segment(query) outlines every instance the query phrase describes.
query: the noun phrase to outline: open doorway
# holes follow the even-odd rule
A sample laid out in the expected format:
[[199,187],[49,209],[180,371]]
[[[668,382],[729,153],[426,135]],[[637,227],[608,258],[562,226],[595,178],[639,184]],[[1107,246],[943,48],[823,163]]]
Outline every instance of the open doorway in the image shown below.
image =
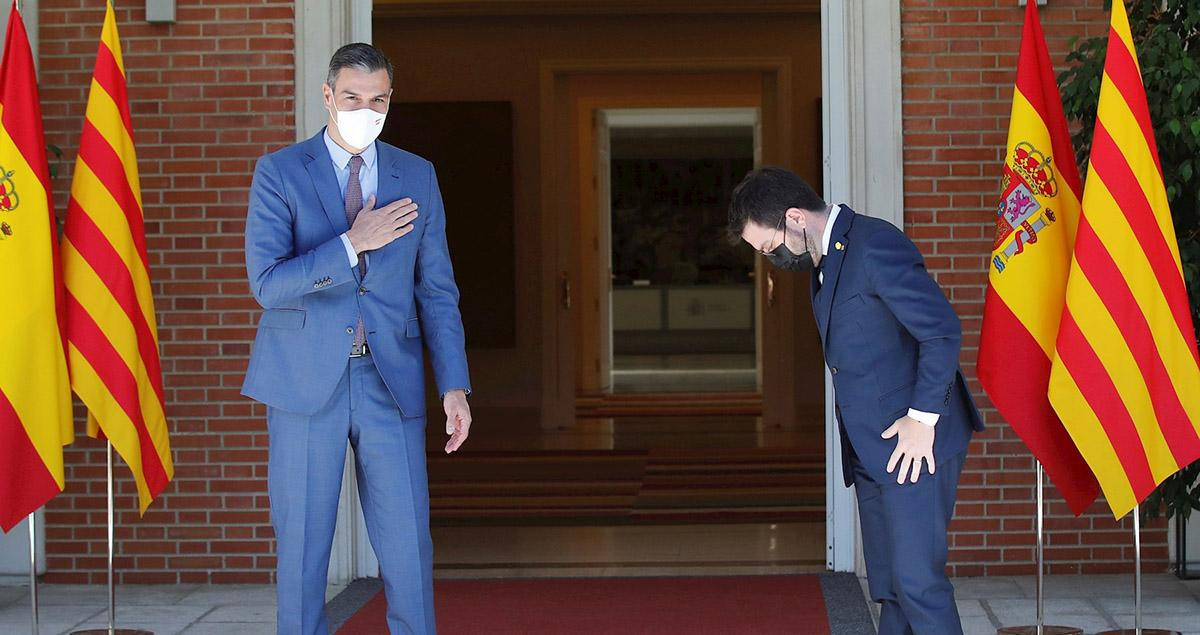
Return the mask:
[[[761,67],[664,70],[642,66],[593,72],[565,69],[551,84],[550,113],[557,109],[555,142],[546,149],[561,157],[562,178],[546,174],[552,200],[570,213],[560,216],[555,231],[571,250],[560,252],[562,295],[557,363],[562,370],[575,369],[573,387],[559,373],[556,426],[577,417],[643,415],[731,415],[761,417],[767,427],[795,427],[799,405],[808,397],[795,390],[798,367],[784,358],[760,355],[761,341],[789,345],[797,340],[807,295],[801,280],[769,275],[758,257],[729,243],[724,230],[730,193],[746,172],[761,163],[786,163],[790,94],[782,87],[783,71],[768,64]],[[782,398],[764,400],[768,392]]]
[[751,392],[759,390],[758,318],[755,303],[755,255],[723,239],[722,229],[732,190],[743,175],[758,163],[759,110],[753,108],[661,109],[604,109],[597,118],[599,214],[610,282],[604,339],[608,342],[601,365],[611,374],[608,383],[614,393],[672,393]]
[[[586,0],[553,7],[503,0],[464,7],[452,2],[376,2],[372,19],[371,2],[355,0],[354,36],[332,35],[334,40],[374,40],[406,63],[403,102],[510,101],[514,107],[515,223],[519,328],[514,348],[471,350],[480,424],[466,453],[489,454],[523,468],[538,448],[603,453],[636,451],[651,442],[642,431],[676,442],[678,426],[661,416],[639,423],[598,398],[598,384],[580,382],[580,373],[596,372],[598,362],[581,342],[582,332],[596,332],[583,313],[594,305],[584,252],[593,248],[594,236],[581,220],[596,217],[594,192],[581,192],[594,178],[578,159],[592,161],[591,135],[594,109],[620,108],[759,107],[762,116],[764,164],[790,165],[824,188],[831,199],[861,202],[869,211],[900,216],[899,8],[875,12],[844,0],[773,3],[759,15],[738,4],[735,18],[713,8],[724,3],[675,3],[648,16],[643,5]],[[821,373],[819,357],[809,352],[807,288],[760,266],[755,281],[761,367],[756,370],[761,389],[709,411],[744,414],[744,443],[769,446],[771,436],[796,425],[833,430],[832,408],[825,412],[822,384],[807,379]],[[852,501],[844,489],[831,486],[825,512],[828,567],[854,566]],[[313,87],[322,81],[317,65],[299,62],[328,55],[321,30],[297,28],[298,70],[309,67]],[[704,394],[667,393],[673,400],[639,408],[653,415],[703,403]],[[836,434],[826,434],[827,451],[822,456],[828,482],[840,474]],[[478,498],[479,514],[498,524],[504,515],[493,507],[505,500],[490,489]],[[326,115],[317,107],[304,117],[306,102],[297,99],[297,119],[319,127]],[[304,11],[336,26],[347,11],[339,3],[322,12]],[[493,488],[510,487],[495,470],[480,470],[479,482]],[[458,509],[464,501],[436,491],[435,500]],[[466,544],[496,543],[491,526],[479,529],[489,540],[463,539]],[[730,444],[729,432],[713,429],[711,443]],[[531,469],[530,480],[547,483],[547,469]],[[561,484],[573,496],[587,490],[575,481]],[[434,487],[459,488],[459,483],[433,477]],[[356,548],[370,550],[360,529]],[[505,408],[502,421],[484,411]],[[630,88],[630,75],[646,79]]]

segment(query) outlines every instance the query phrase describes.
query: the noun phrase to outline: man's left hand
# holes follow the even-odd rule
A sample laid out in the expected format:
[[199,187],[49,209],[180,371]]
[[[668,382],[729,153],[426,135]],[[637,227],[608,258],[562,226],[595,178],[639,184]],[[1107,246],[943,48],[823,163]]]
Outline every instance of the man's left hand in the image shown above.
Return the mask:
[[472,419],[469,406],[467,402],[465,391],[461,390],[451,390],[444,397],[444,409],[447,417],[446,424],[446,432],[450,437],[444,451],[449,454],[457,450],[468,437]]
[[895,471],[898,463],[900,467],[896,482],[903,484],[907,479],[916,484],[922,471],[922,465],[926,465],[931,476],[935,471],[936,465],[933,455],[933,447],[935,436],[935,427],[924,424],[910,417],[905,416],[896,421],[881,434],[884,440],[899,436],[896,447],[887,464],[888,473]]

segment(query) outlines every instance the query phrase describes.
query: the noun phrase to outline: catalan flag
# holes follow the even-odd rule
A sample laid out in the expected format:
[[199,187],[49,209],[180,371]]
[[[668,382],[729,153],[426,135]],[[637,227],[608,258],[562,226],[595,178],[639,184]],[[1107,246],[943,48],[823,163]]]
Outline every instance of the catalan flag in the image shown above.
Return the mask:
[[1123,1],[1114,1],[1093,142],[1063,314],[1050,376],[1050,399],[1101,486],[1115,517],[1128,513],[1164,479],[1200,457],[1200,363],[1177,244],[1140,71]]
[[1099,494],[1098,484],[1051,405],[1047,394],[1053,353],[1064,303],[1072,249],[1080,214],[1081,185],[1065,116],[1039,19],[1036,2],[1027,3],[1001,184],[1002,194],[996,209],[996,232],[991,257],[977,368],[979,380],[999,412],[1030,449],[1076,515],[1083,513]]
[[6,278],[0,294],[0,345],[5,361],[0,366],[0,528],[6,532],[63,490],[64,484],[62,446],[73,441],[70,388],[64,348],[61,274],[57,253],[57,225],[54,215],[34,64],[23,21],[14,3],[10,11],[0,69],[0,269]]
[[142,513],[163,489],[174,475],[166,421],[156,325],[144,232],[143,212],[123,63],[113,7],[108,2],[74,173],[62,248],[67,299],[68,356],[72,386],[89,410],[89,435],[103,434],[134,472]]

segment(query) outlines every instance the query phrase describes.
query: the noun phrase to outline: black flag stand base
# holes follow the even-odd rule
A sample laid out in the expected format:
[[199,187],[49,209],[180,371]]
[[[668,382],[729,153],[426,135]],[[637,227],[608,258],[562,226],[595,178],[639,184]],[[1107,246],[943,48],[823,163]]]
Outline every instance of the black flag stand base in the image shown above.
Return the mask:
[[115,550],[114,531],[114,501],[113,448],[110,440],[107,444],[107,469],[108,535],[107,571],[108,589],[108,628],[73,631],[70,635],[155,635],[150,631],[135,629],[119,629],[115,627],[115,599],[114,554]]
[[1002,627],[997,631],[997,635],[1083,635],[1081,628],[1066,626],[1055,626],[1045,625],[1043,572],[1044,572],[1044,495],[1043,487],[1044,475],[1043,467],[1040,461],[1036,461],[1036,504],[1037,508],[1036,517],[1036,608],[1037,621],[1035,625],[1023,626]]
[[1142,627],[1142,588],[1141,555],[1140,524],[1140,505],[1133,508],[1135,560],[1134,589],[1135,628],[1105,631],[1096,635],[1178,635],[1177,631],[1160,629],[1148,629]]
[[70,635],[156,635],[151,631],[136,629],[114,628],[112,629],[104,628],[86,630],[74,631]]
[[1125,629],[1105,631],[1099,633],[1096,635],[1179,635],[1178,631],[1159,629],[1152,629],[1144,628],[1142,629]]
[[1082,635],[1082,630],[1075,627],[1046,625],[1042,626],[1040,632],[1038,626],[1037,625],[1027,626],[1005,627],[998,630],[998,635]]
[[70,635],[156,635],[151,631],[136,629],[114,628],[100,628],[85,630],[73,631]]

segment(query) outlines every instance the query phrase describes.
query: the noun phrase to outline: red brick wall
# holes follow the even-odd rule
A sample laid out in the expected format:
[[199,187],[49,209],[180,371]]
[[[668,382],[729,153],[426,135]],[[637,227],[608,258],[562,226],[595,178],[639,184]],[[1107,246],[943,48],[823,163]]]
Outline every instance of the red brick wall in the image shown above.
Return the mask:
[[[268,582],[275,562],[265,486],[266,436],[262,410],[237,394],[253,334],[254,305],[245,280],[242,245],[245,205],[255,158],[294,140],[293,3],[283,0],[179,0],[175,25],[148,25],[142,0],[114,0],[124,53],[137,149],[176,474],[165,495],[138,521],[134,484],[127,468],[118,462],[118,568],[122,582]],[[64,210],[104,13],[104,0],[41,0],[40,5],[40,85],[48,141],[64,149],[55,186],[57,208]],[[48,581],[103,583],[106,551],[103,445],[84,437],[66,451],[68,492],[51,502],[47,512]]]
[[[991,428],[974,442],[960,485],[957,512],[952,529],[952,567],[956,575],[1028,574],[1033,573],[1034,460],[1014,432],[1002,421],[973,378],[994,220],[992,209],[997,199],[1024,8],[1012,0],[904,0],[902,7],[902,62],[906,230],[915,240],[964,321],[963,363]],[[1116,524],[1104,502],[1097,503],[1081,518],[1074,518],[1056,491],[1049,487],[1047,562],[1055,573],[1112,573],[1132,570],[1132,520]],[[1109,22],[1101,0],[1052,0],[1040,10],[1049,50],[1057,69],[1063,70],[1072,37],[1103,35]],[[1143,539],[1146,571],[1163,571],[1167,564],[1167,533],[1163,521],[1147,526]]]

